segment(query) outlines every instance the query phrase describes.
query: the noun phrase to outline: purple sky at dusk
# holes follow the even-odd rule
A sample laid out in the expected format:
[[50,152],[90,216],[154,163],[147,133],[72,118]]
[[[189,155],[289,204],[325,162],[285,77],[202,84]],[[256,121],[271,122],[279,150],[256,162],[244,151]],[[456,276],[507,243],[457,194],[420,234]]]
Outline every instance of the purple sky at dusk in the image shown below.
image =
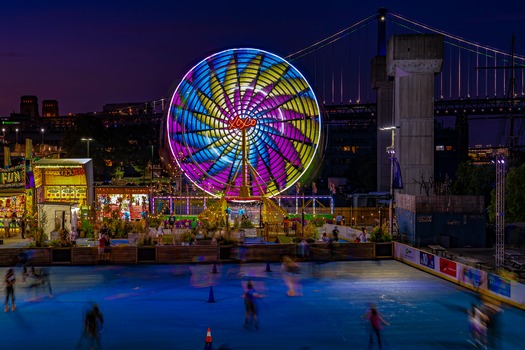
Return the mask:
[[525,2],[521,0],[505,0],[496,2],[464,1],[440,1],[430,2],[418,0],[380,1],[342,1],[338,0],[306,1],[269,0],[262,2],[240,1],[161,1],[157,0],[141,1],[106,0],[102,1],[31,1],[4,1],[0,7],[0,117],[19,111],[20,95],[37,95],[40,101],[53,98],[59,101],[60,114],[100,111],[104,104],[156,100],[169,95],[188,70],[206,56],[228,48],[247,46],[268,50],[284,57],[334,33],[374,13],[381,6],[414,20],[479,43],[509,51],[512,33],[516,34],[516,52],[525,55]]

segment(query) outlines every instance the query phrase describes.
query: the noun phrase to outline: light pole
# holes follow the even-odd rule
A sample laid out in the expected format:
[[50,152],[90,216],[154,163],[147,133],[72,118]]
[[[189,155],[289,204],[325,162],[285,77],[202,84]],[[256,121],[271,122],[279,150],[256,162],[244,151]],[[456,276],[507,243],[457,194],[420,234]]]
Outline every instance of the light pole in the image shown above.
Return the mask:
[[16,140],[15,145],[19,144],[18,143],[18,135],[19,129],[17,128],[15,129],[16,135]]
[[89,158],[89,146],[90,142],[94,140],[95,139],[89,138],[81,138],[81,141],[83,141],[87,143],[87,158]]
[[45,132],[44,128],[41,128],[41,145],[45,144],[44,143],[44,130]]
[[395,130],[400,127],[396,126],[389,126],[385,127],[378,128],[383,131],[387,130],[391,130],[391,145],[385,149],[390,158],[390,179],[389,200],[389,233],[392,237],[393,233],[393,212],[394,190],[394,168],[395,146]]
[[2,142],[3,143],[5,144],[5,130],[6,132],[5,128],[2,128],[3,137]]

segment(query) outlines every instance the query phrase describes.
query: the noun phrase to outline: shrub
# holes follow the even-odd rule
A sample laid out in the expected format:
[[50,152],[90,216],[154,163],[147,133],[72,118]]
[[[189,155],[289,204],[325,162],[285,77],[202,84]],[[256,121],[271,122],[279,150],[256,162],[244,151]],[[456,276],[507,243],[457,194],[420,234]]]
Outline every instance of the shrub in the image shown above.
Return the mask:
[[323,227],[326,222],[326,218],[322,217],[315,217],[309,222],[311,223],[316,227]]
[[372,229],[370,233],[370,241],[373,242],[390,242],[392,241],[392,237],[389,232],[389,228],[386,224],[382,226],[377,226]]

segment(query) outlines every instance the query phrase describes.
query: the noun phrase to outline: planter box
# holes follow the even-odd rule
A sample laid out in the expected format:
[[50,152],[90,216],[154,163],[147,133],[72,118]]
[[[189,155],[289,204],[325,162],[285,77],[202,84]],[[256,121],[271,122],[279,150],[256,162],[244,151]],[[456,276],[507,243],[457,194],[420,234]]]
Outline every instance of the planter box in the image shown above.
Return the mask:
[[111,263],[118,264],[136,264],[138,259],[137,258],[137,254],[138,248],[133,246],[119,246],[113,247],[111,249],[110,259]]
[[210,262],[216,262],[218,250],[217,246],[201,246],[196,245],[192,246],[157,246],[157,263],[169,263]]
[[70,264],[71,262],[72,255],[71,250],[71,248],[52,248],[51,250],[52,254],[51,255],[53,264]]
[[230,259],[231,251],[233,247],[232,245],[220,245],[219,248],[219,254],[220,260],[226,260]]
[[137,247],[137,262],[156,262],[156,247],[154,246],[149,246],[145,247]]
[[71,263],[75,265],[83,265],[94,264],[98,263],[98,247],[72,247],[71,250]]
[[391,242],[383,242],[379,243],[375,243],[375,257],[378,258],[392,258],[393,256],[393,243]]
[[33,264],[36,265],[50,265],[52,261],[51,256],[51,250],[53,249],[45,247],[47,248],[28,248],[25,250],[29,251],[30,249],[33,253]]
[[282,261],[282,256],[288,256],[294,258],[296,254],[296,244],[251,244],[245,246],[246,250],[244,254],[244,258],[248,261],[257,261],[266,262],[270,261],[273,262]]

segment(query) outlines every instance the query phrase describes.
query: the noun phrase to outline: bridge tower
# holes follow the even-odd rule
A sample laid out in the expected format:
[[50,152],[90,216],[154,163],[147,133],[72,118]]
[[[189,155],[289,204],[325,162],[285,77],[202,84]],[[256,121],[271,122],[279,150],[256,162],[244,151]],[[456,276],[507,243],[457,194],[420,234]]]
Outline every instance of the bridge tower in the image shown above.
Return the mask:
[[394,125],[392,108],[393,104],[392,100],[393,94],[393,81],[387,76],[386,63],[386,28],[385,19],[387,11],[385,8],[380,8],[376,17],[378,24],[378,34],[377,51],[376,56],[372,59],[371,70],[371,81],[373,89],[376,91],[377,111],[377,168],[376,172],[377,176],[377,183],[376,190],[382,192],[386,192],[390,191],[391,174],[391,167],[389,158],[386,152],[386,148],[391,145],[391,133],[379,131],[380,129]]
[[394,35],[388,43],[386,62],[387,75],[393,78],[393,124],[398,127],[396,134],[395,147],[396,155],[399,161],[404,185],[404,189],[400,192],[412,195],[421,195],[421,187],[418,182],[430,180],[434,175],[434,75],[440,72],[442,67],[444,41],[442,35],[409,34],[409,35]]

